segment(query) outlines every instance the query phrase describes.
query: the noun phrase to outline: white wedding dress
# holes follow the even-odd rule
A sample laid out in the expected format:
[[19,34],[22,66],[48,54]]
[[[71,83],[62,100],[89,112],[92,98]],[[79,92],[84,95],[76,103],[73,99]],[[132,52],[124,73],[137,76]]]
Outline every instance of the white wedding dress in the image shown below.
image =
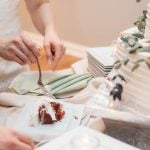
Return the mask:
[[[11,39],[15,37],[21,33],[21,28],[18,15],[18,9],[19,1],[21,0],[0,0],[0,39]],[[9,85],[13,78],[21,72],[25,70],[27,67],[23,67],[18,64],[14,62],[7,61],[1,58],[0,59],[0,92],[1,92],[7,89]]]

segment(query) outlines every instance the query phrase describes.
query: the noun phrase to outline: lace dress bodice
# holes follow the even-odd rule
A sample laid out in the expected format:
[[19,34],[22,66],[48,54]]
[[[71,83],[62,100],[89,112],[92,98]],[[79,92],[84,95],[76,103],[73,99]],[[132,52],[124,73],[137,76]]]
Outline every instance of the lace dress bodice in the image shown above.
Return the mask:
[[18,13],[18,9],[19,1],[21,0],[0,0],[0,38],[11,38],[17,35],[21,32],[21,29],[19,21]]
[[[11,39],[15,37],[21,33],[21,29],[18,14],[18,9],[19,1],[21,0],[0,0],[0,39]],[[0,59],[0,92],[5,91],[8,87],[13,78],[25,69],[27,67],[23,67],[18,64],[14,62],[10,62],[5,60],[1,58]]]

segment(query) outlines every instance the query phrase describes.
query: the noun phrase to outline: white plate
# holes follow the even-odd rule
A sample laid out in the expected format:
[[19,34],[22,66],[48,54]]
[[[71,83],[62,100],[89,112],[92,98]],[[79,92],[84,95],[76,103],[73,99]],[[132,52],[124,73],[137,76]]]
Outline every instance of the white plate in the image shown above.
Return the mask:
[[108,69],[110,69],[114,66],[104,66],[100,61],[96,61],[98,60],[96,59],[92,56],[93,55],[87,54],[88,62],[93,62],[94,61],[97,65],[102,67],[103,68],[107,70]]
[[91,48],[87,50],[88,55],[91,55],[93,57],[100,63],[104,66],[108,67],[112,67],[115,61],[113,55],[113,48],[111,47],[100,47],[96,48]]
[[74,144],[73,146],[73,141],[78,140],[82,142],[86,143],[86,145],[91,144],[91,145],[93,144],[94,146],[95,140],[96,140],[98,144],[97,148],[93,148],[92,150],[139,150],[139,149],[122,142],[106,135],[104,134],[91,129],[83,127],[80,127],[76,129],[71,131],[56,139],[36,149],[37,150],[50,150],[52,147],[53,149],[51,150],[77,150],[77,149],[79,150],[83,149],[86,150],[90,150],[92,149],[85,146],[86,147],[77,148],[75,149]]
[[99,75],[107,76],[109,74],[105,72],[104,72],[98,68],[96,67],[94,67],[90,65],[87,67],[93,72],[98,74]]
[[[77,127],[80,125],[80,122],[83,115],[84,107],[83,105],[75,104],[62,103],[65,111],[65,115],[63,119],[60,121],[50,125],[42,125],[40,124],[36,126],[30,126],[30,121],[31,115],[35,109],[35,108],[39,102],[40,101],[32,101],[32,103],[27,104],[17,120],[17,122],[15,128],[15,129],[20,131],[24,133],[33,138],[34,141],[38,142],[42,140],[50,139],[62,134],[67,131]],[[42,99],[40,102],[41,103]],[[45,102],[45,99],[44,100]]]

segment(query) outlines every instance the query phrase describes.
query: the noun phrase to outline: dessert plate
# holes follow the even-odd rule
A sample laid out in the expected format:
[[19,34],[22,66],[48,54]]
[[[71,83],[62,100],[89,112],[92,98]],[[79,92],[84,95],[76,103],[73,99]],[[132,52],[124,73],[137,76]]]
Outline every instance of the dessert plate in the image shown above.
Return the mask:
[[[35,126],[31,126],[31,118],[33,114],[34,114],[36,109],[38,109],[39,103],[45,102],[46,101],[50,102],[50,100],[44,98],[40,100],[35,100],[27,104],[17,120],[16,119],[16,124],[15,129],[31,137],[34,141],[39,142],[42,140],[45,140],[57,137],[58,136],[69,130],[73,129],[79,126],[80,124],[81,119],[83,115],[84,110],[84,106],[82,105],[76,104],[72,104],[61,102],[60,102],[63,106],[64,112],[65,110],[65,115],[63,119],[53,124],[47,125],[43,125],[39,123],[39,124]],[[58,100],[57,102],[59,102]]]
[[141,150],[120,141],[114,138],[108,136],[102,133],[96,131],[89,128],[81,127],[80,127],[70,131],[63,135],[57,138],[50,142],[49,142],[38,148],[35,150],[51,150],[49,149],[53,148],[53,150],[84,150],[82,149],[87,150]]
[[101,47],[97,48],[91,48],[87,50],[88,66],[88,70],[95,76],[107,76],[112,69],[113,67],[114,62],[113,49],[112,47]]
[[114,63],[113,51],[112,47],[101,47],[99,48],[91,48],[87,50],[89,55],[99,62],[102,66],[107,67],[112,67]]

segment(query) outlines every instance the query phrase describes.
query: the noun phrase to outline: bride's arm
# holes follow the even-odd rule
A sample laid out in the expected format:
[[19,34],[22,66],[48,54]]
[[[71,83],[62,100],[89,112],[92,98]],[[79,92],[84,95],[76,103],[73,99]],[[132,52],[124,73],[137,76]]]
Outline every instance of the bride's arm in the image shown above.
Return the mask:
[[52,68],[55,69],[59,61],[63,55],[65,51],[65,49],[55,30],[54,24],[53,17],[50,5],[49,0],[25,0],[26,2],[27,7],[29,11],[34,24],[39,31],[45,36],[43,45],[45,49],[47,54],[47,58],[50,63],[52,64]]
[[45,33],[46,28],[51,28],[53,31],[54,25],[52,14],[52,12],[50,7],[49,0],[25,0],[26,2],[27,7],[29,11],[34,24],[36,27],[40,32],[40,33],[44,35]]

